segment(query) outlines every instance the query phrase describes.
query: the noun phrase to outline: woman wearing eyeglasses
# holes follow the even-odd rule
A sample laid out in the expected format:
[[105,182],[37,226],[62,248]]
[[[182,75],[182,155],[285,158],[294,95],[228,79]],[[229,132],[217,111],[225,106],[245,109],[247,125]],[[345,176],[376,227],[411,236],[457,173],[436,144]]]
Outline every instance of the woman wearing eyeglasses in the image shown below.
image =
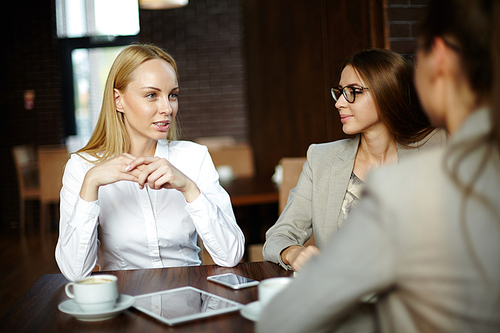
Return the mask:
[[[340,115],[344,133],[355,136],[354,138],[310,146],[300,178],[296,187],[290,191],[288,202],[276,224],[268,230],[263,251],[264,259],[277,263],[286,269],[297,271],[313,256],[319,252],[334,233],[342,226],[350,211],[358,202],[367,174],[372,168],[391,163],[397,163],[401,159],[418,154],[423,150],[446,143],[446,134],[431,127],[419,104],[413,83],[413,67],[411,62],[395,52],[382,49],[372,49],[353,55],[343,65],[339,86],[330,89]],[[313,245],[304,247],[304,243],[310,238],[313,232],[317,247]]]
[[[344,228],[335,235],[319,256],[312,259],[294,281],[265,307],[256,326],[256,332],[290,333],[301,332],[425,332],[452,333],[500,332],[500,0],[430,0],[419,33],[415,82],[422,105],[434,125],[446,128],[451,136],[448,145],[371,173],[358,206],[351,214]],[[379,296],[374,304],[363,304],[362,296],[375,293]]]

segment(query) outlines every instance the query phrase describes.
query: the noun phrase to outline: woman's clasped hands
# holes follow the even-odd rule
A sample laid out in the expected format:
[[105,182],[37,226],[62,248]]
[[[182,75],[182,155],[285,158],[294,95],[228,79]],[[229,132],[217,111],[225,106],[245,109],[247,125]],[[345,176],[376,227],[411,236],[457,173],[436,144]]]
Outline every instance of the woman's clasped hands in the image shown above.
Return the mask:
[[164,158],[154,157],[149,157],[145,156],[134,159],[131,163],[128,164],[126,171],[132,173],[140,171],[137,177],[137,182],[142,189],[146,183],[152,189],[174,189],[180,191],[185,197],[188,202],[192,202],[200,193],[200,192],[196,184],[168,161]]
[[200,192],[196,184],[164,158],[143,156],[144,157],[136,157],[125,152],[124,154],[100,163],[91,168],[86,175],[82,186],[81,195],[82,199],[89,201],[93,201],[97,200],[99,187],[121,181],[128,181],[137,182],[141,190],[147,184],[149,188],[157,190],[162,189],[174,189],[180,191],[189,203],[197,198]]

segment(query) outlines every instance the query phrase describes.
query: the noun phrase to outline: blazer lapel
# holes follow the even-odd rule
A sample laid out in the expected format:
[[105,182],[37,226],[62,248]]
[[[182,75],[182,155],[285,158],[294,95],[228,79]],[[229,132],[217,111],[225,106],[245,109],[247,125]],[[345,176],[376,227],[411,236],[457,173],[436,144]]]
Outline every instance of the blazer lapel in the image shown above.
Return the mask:
[[353,167],[355,158],[359,144],[360,137],[359,135],[352,139],[342,152],[335,157],[332,162],[331,168],[329,185],[328,202],[325,213],[324,224],[326,230],[325,234],[333,234],[338,228],[338,219],[342,204]]

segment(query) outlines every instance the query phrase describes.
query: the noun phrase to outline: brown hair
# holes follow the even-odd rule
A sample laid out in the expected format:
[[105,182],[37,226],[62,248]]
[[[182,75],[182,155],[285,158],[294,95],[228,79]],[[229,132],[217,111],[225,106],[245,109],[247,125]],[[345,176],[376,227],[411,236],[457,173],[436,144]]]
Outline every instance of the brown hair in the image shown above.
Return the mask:
[[500,150],[500,21],[500,2],[496,0],[441,0],[439,1],[430,1],[428,10],[419,27],[419,47],[425,51],[430,51],[435,38],[440,37],[446,40],[452,38],[456,49],[460,56],[462,69],[468,80],[471,88],[475,92],[478,103],[489,102],[490,106],[490,114],[493,126],[488,140],[494,141]]
[[[419,33],[419,48],[428,53],[432,48],[435,38],[440,37],[452,48],[456,51],[459,56],[462,71],[476,97],[477,105],[489,105],[489,109],[492,126],[488,133],[453,144],[448,150],[444,160],[444,167],[451,179],[463,193],[460,213],[462,230],[465,237],[466,244],[477,266],[486,280],[487,276],[479,258],[479,254],[474,250],[470,234],[467,230],[466,217],[466,201],[471,197],[475,198],[494,214],[498,216],[498,211],[490,199],[474,189],[476,183],[494,152],[499,153],[500,147],[500,0],[431,0],[426,15],[420,24]],[[458,173],[460,167],[467,156],[476,151],[483,151],[479,161],[478,167],[470,173],[467,182]]]
[[[136,68],[146,61],[154,59],[160,59],[164,60],[174,68],[178,80],[178,73],[177,66],[174,59],[170,55],[160,48],[156,46],[147,44],[135,44],[127,47],[117,56],[110,70],[105,86],[102,105],[100,113],[95,129],[87,145],[76,153],[87,153],[96,158],[95,163],[120,155],[128,151],[130,147],[130,140],[125,128],[123,120],[123,113],[117,112],[115,107],[114,88],[123,92],[132,79],[132,74]],[[176,140],[178,133],[178,127],[175,118],[168,132],[167,137],[167,141]]]
[[350,65],[356,70],[367,85],[374,97],[380,117],[398,143],[406,146],[410,144],[421,140],[433,130],[427,117],[421,107],[414,85],[413,78],[414,72],[412,62],[396,52],[383,49],[371,49],[355,54],[344,62],[342,69]]

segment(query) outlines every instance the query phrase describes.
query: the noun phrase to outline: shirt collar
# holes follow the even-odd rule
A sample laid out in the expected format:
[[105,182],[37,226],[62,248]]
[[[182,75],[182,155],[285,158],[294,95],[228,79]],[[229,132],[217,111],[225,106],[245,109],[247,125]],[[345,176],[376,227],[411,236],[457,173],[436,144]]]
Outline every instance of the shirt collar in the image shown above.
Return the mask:
[[168,160],[168,151],[169,145],[167,141],[165,140],[159,140],[156,146],[155,155],[155,156],[159,156],[164,157]]

